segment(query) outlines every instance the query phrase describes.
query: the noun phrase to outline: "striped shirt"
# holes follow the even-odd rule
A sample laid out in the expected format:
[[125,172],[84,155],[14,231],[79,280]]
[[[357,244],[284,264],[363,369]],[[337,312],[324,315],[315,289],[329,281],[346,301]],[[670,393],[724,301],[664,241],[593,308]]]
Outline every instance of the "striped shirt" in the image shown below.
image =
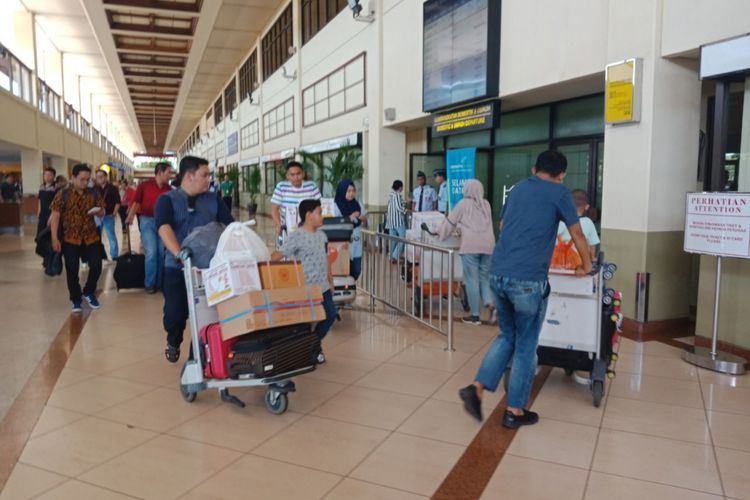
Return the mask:
[[289,227],[286,223],[286,211],[287,207],[292,208],[295,213],[300,202],[306,199],[321,199],[321,194],[316,184],[312,181],[304,181],[300,188],[295,188],[290,181],[282,181],[277,184],[271,199],[271,204],[280,205],[280,211],[282,227],[285,226]]
[[402,228],[406,226],[405,216],[406,212],[406,206],[400,192],[395,191],[391,191],[388,203],[386,217],[386,229],[391,229]]

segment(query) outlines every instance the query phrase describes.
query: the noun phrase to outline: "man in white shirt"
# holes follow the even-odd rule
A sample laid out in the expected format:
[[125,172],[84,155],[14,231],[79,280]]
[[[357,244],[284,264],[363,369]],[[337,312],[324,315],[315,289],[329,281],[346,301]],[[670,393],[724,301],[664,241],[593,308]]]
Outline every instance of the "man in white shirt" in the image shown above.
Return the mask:
[[290,161],[286,167],[286,180],[278,183],[271,198],[272,210],[272,216],[278,235],[283,237],[283,233],[293,231],[296,227],[298,221],[297,208],[300,202],[306,199],[320,199],[321,195],[317,185],[312,181],[305,181],[305,174],[301,163],[297,161]]
[[436,169],[433,173],[435,180],[439,187],[437,198],[437,210],[443,214],[446,214],[448,208],[449,194],[446,178],[446,169]]
[[432,186],[426,184],[426,175],[420,170],[417,175],[417,179],[418,187],[414,189],[413,193],[412,208],[413,212],[419,212],[434,211],[437,207],[437,194]]

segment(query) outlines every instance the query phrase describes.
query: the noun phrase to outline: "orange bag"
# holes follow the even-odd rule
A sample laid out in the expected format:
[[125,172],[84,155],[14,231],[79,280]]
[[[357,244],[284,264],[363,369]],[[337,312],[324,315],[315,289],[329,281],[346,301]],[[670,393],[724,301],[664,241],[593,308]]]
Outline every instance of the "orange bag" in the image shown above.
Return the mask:
[[551,261],[551,267],[553,268],[574,270],[583,264],[580,256],[574,247],[573,248],[574,243],[572,239],[566,243],[559,234],[557,236],[557,244],[554,249]]

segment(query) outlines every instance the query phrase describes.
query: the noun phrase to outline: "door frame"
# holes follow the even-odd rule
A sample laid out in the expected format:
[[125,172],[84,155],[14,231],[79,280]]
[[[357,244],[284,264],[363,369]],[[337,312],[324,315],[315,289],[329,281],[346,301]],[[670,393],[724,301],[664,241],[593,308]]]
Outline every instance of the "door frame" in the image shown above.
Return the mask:
[[[600,219],[602,207],[595,206],[599,190],[597,181],[598,179],[599,159],[599,145],[604,143],[604,135],[596,135],[594,136],[587,136],[568,139],[560,139],[552,141],[551,145],[551,149],[556,150],[564,146],[569,146],[588,145],[589,149],[589,160],[590,164],[586,190],[587,190],[590,207],[596,211],[598,220]],[[603,158],[602,160],[602,170],[603,168]]]

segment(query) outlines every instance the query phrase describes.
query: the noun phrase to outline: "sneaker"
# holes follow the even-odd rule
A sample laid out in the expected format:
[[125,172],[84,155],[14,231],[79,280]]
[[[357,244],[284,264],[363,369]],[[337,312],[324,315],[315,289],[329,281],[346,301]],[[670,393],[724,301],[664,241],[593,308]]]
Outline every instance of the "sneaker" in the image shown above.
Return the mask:
[[507,428],[516,429],[522,426],[535,424],[539,421],[539,417],[537,413],[524,409],[523,411],[523,415],[516,415],[506,409],[502,421],[502,425]]
[[147,287],[146,289],[145,287],[145,292],[148,294],[154,294],[158,291],[156,287]]
[[316,360],[318,364],[322,364],[326,362],[326,360],[325,356],[322,351],[318,353]]
[[463,323],[475,325],[481,325],[482,323],[479,317],[477,316],[467,316],[462,318]]
[[80,300],[76,301],[72,301],[72,313],[81,313],[82,311],[82,304]]
[[92,309],[98,309],[100,308],[100,304],[94,294],[85,294],[84,297],[87,302]]
[[167,344],[165,351],[165,356],[167,360],[171,363],[175,363],[179,360],[180,354],[180,348]]
[[476,388],[473,384],[459,390],[459,395],[464,404],[464,408],[469,414],[480,422],[483,420],[481,405],[481,401],[478,396]]
[[489,320],[489,324],[492,325],[497,325],[498,323],[498,318],[497,311],[494,307],[493,309],[492,307]]

